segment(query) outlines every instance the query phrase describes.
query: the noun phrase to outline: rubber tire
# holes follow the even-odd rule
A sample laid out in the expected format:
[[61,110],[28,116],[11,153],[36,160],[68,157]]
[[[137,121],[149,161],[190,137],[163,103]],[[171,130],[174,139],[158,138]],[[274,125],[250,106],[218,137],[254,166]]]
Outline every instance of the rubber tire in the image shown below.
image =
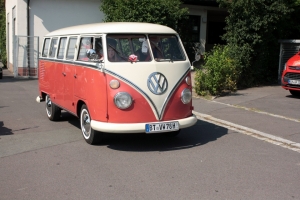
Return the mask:
[[181,129],[177,130],[179,131],[176,131],[164,133],[165,136],[170,137],[175,137],[180,133]]
[[293,90],[289,90],[289,91],[293,96],[300,97],[300,91]]
[[48,116],[49,120],[54,121],[58,121],[60,119],[61,113],[61,109],[52,102],[50,96],[48,95],[46,95],[46,105],[45,103],[47,118]]
[[91,118],[87,107],[84,103],[84,105],[82,105],[80,113],[80,124],[81,130],[83,137],[87,143],[92,145],[96,144],[100,142],[103,136],[103,133],[96,131],[91,127]]

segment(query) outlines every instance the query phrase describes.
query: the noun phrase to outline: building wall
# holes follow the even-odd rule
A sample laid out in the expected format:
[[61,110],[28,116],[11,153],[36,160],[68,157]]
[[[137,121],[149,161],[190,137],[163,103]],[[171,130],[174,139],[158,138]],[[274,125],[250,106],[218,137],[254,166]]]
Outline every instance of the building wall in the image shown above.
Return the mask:
[[[99,10],[100,4],[100,0],[38,0],[30,0],[30,36],[39,36],[42,42],[43,36],[52,31],[62,28],[70,26],[78,25],[82,24],[91,23],[103,22],[104,18],[104,14]],[[40,43],[40,49],[42,44]]]
[[[27,6],[27,2],[23,0],[8,0],[10,1],[6,1],[6,16],[9,16],[6,20],[6,24],[9,24],[7,32],[10,34],[7,34],[7,35],[9,43],[6,45],[10,46],[7,48],[9,49],[8,56],[8,61],[7,65],[10,70],[12,71],[13,65],[13,45],[14,39],[13,34],[20,35],[27,35],[27,21],[26,23],[27,15],[27,9],[26,11]],[[14,30],[13,32],[13,28],[14,26]]]
[[[34,0],[30,0],[29,23],[29,36],[38,36],[40,40],[39,47],[39,51],[40,51],[42,44],[41,45],[43,36],[50,32],[60,28],[88,23],[102,22],[104,18],[104,15],[99,9],[101,3],[100,0]],[[6,2],[6,13],[8,17],[7,22],[9,24],[7,32],[9,33],[8,36],[8,65],[7,65],[10,71],[13,71],[13,53],[14,55],[13,46],[13,13],[12,11],[15,6],[16,11],[15,35],[21,35],[25,36],[28,34],[27,25],[27,0],[10,0]]]

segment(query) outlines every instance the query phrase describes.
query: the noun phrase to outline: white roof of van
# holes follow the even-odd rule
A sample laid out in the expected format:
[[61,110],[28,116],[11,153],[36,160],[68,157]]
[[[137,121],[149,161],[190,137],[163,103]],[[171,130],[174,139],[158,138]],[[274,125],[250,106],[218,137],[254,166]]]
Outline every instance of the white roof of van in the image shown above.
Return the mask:
[[176,34],[176,31],[166,26],[161,25],[157,24],[148,23],[134,22],[107,22],[105,23],[97,23],[80,25],[59,29],[49,33],[46,36],[72,35],[83,34],[89,34],[110,33],[142,33],[155,34],[159,33],[168,34]]

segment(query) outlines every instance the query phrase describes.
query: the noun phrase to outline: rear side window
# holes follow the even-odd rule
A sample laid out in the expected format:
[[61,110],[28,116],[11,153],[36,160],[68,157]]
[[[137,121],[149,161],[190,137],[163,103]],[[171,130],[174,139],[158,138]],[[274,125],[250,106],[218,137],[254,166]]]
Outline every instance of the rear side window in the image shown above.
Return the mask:
[[64,54],[66,47],[67,38],[65,37],[61,38],[60,37],[60,41],[59,45],[57,58],[59,59],[63,59],[64,58]]
[[75,48],[77,40],[77,37],[70,37],[69,42],[67,49],[66,59],[74,59],[75,52]]
[[47,57],[49,49],[50,39],[51,38],[47,38],[44,40],[44,44],[42,53],[42,57]]
[[57,44],[58,38],[52,38],[51,44],[50,47],[49,57],[55,57],[56,50],[57,48]]

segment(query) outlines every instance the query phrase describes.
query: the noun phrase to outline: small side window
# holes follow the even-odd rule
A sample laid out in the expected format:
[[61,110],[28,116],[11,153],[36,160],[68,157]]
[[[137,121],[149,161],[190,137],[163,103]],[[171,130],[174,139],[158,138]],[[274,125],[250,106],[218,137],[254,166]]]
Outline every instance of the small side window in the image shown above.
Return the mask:
[[43,49],[42,53],[42,57],[47,57],[49,49],[50,39],[51,38],[46,38],[44,41]]
[[55,57],[55,55],[57,47],[57,42],[58,38],[52,38],[51,44],[50,47],[49,57],[53,57],[51,58]]
[[64,54],[66,47],[67,38],[65,37],[61,38],[60,37],[60,41],[59,45],[57,58],[59,59],[63,59],[64,58]]
[[66,59],[71,60],[75,59],[74,58],[75,52],[76,43],[77,41],[77,37],[71,37],[70,36],[68,45],[67,50]]
[[80,41],[80,45],[79,50],[78,59],[76,60],[84,61],[88,61],[89,59],[86,54],[87,50],[89,49],[93,49],[93,42],[94,38],[92,37],[82,37]]

